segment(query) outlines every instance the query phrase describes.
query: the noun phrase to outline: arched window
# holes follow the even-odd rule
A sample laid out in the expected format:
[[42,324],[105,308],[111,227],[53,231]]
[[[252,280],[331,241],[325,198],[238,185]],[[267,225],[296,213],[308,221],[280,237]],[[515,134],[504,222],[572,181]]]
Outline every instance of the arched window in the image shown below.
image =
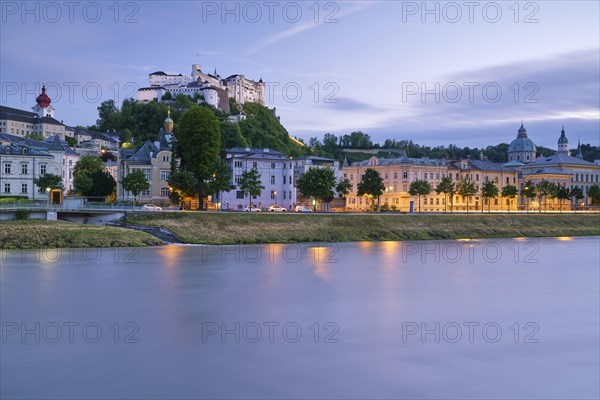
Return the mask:
[[6,147],[5,152],[7,154],[11,154],[11,149],[10,147]]
[[28,151],[27,152],[27,148],[23,148],[22,150],[22,154],[25,155],[26,155]]

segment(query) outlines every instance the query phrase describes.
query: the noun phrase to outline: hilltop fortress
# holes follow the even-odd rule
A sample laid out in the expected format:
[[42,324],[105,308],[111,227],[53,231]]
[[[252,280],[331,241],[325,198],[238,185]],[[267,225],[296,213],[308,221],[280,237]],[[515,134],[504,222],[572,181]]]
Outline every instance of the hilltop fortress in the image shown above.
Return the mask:
[[248,79],[243,75],[236,74],[222,79],[215,69],[214,74],[207,74],[203,72],[199,64],[193,64],[191,75],[170,74],[160,71],[149,74],[149,87],[138,88],[138,100],[143,102],[155,100],[161,101],[162,96],[169,92],[174,98],[179,94],[185,94],[191,96],[198,94],[202,96],[205,102],[221,110],[229,112],[229,98],[234,99],[236,103],[241,104],[252,102],[265,105],[265,84],[261,78],[258,82]]

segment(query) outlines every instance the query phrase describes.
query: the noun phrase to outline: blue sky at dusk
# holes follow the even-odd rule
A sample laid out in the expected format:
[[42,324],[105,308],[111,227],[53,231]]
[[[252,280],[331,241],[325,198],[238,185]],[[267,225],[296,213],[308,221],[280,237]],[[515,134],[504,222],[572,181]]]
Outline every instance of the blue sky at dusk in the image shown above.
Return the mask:
[[57,118],[69,125],[87,125],[95,122],[100,101],[113,98],[120,104],[125,97],[135,97],[135,88],[148,85],[148,73],[156,71],[190,74],[192,64],[200,64],[205,72],[217,70],[222,77],[237,73],[268,82],[267,105],[276,108],[290,134],[307,139],[327,133],[344,134],[358,129],[371,135],[374,141],[410,139],[423,145],[451,144],[475,147],[511,142],[522,120],[535,144],[555,148],[563,123],[573,146],[580,137],[582,142],[600,145],[600,3],[595,1],[473,2],[470,9],[464,2],[393,2],[389,1],[349,2],[232,2],[167,1],[118,2],[77,2],[72,11],[57,1],[58,8],[43,3],[1,2],[0,49],[0,104],[29,110],[43,81],[48,84]]

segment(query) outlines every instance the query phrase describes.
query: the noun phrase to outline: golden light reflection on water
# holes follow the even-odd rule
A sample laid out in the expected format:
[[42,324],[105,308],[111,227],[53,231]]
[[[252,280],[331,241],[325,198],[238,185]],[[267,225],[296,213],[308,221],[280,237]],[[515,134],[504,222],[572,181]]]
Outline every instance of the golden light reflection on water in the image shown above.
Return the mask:
[[332,251],[332,247],[320,246],[313,246],[308,248],[308,256],[312,266],[313,274],[323,282],[328,282],[330,279],[330,270],[328,257],[328,253]]
[[180,260],[179,259],[186,250],[186,246],[170,245],[160,246],[158,252],[158,256],[162,258],[161,265],[165,266],[169,268],[173,268],[180,264]]
[[560,241],[573,241],[574,239],[574,237],[557,237],[556,239]]

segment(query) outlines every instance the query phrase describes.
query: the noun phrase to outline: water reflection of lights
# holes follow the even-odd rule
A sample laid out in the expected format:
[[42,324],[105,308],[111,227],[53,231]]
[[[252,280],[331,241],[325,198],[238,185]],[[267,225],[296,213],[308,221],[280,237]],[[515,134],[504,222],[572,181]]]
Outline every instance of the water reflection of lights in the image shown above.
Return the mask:
[[177,266],[179,262],[179,258],[185,250],[185,246],[172,245],[160,246],[159,249],[158,254],[163,260],[162,264],[170,268]]
[[310,253],[309,257],[313,270],[314,275],[321,280],[325,282],[329,281],[330,277],[329,263],[333,260],[328,260],[328,256],[334,249],[333,247],[321,246],[313,246],[308,248]]
[[557,237],[556,239],[560,241],[572,241],[575,239],[572,237]]

